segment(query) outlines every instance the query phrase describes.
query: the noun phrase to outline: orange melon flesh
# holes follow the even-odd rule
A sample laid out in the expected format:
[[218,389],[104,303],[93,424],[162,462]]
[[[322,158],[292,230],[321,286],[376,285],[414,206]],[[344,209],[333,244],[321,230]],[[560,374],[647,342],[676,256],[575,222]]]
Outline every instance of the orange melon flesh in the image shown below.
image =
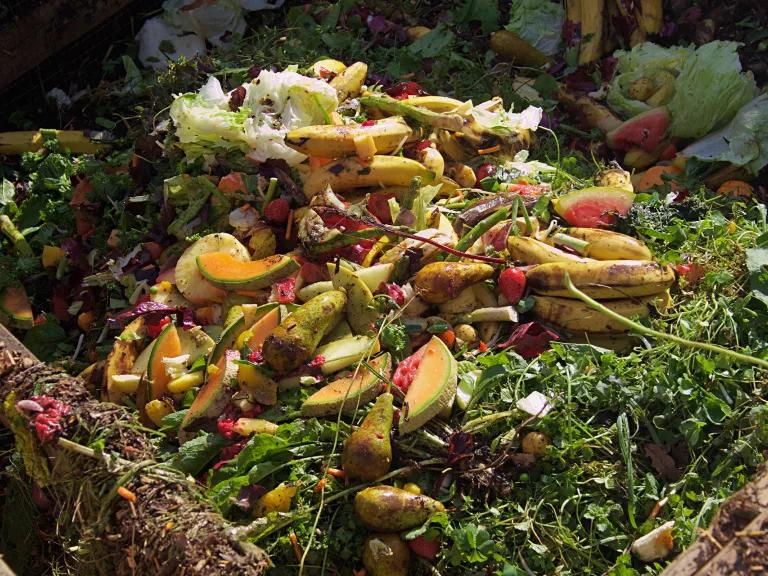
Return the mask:
[[0,309],[13,320],[15,324],[21,327],[31,327],[34,322],[33,314],[30,302],[24,287],[19,285],[14,285],[5,287],[0,298]]
[[[344,412],[353,412],[358,407],[370,401],[382,392],[384,384],[375,373],[361,366],[354,378],[350,376],[339,378],[328,384],[316,392],[305,401],[301,408],[303,417],[312,417],[336,415],[340,409]],[[391,363],[389,354],[385,353],[369,362],[375,372],[380,373],[389,378]]]
[[406,395],[406,401],[408,405],[408,418],[400,420],[399,429],[401,435],[414,431],[438,414],[451,403],[455,396],[457,384],[457,363],[453,356],[442,340],[434,335],[425,346],[425,350],[413,380]]
[[255,350],[261,348],[269,333],[279,325],[280,315],[279,308],[275,308],[268,312],[249,329],[251,335],[247,342],[248,346],[251,350]]
[[175,325],[170,323],[157,338],[153,347],[148,367],[148,377],[151,381],[151,388],[152,394],[151,399],[157,399],[167,395],[168,391],[167,386],[171,378],[167,375],[161,359],[168,357],[174,357],[182,354],[181,342],[176,329]]
[[279,279],[286,277],[299,268],[298,263],[289,256],[283,255],[275,255],[259,260],[243,262],[236,259],[228,253],[222,252],[209,252],[197,257],[198,268],[204,277],[216,286],[233,289],[254,290],[267,287]]
[[230,399],[229,388],[230,382],[237,377],[238,365],[234,363],[239,357],[239,353],[228,349],[215,365],[216,369],[210,371],[206,381],[198,393],[183,420],[178,433],[179,439],[182,444],[194,437],[194,432],[190,432],[190,428],[198,428],[201,420],[218,417],[223,411]]

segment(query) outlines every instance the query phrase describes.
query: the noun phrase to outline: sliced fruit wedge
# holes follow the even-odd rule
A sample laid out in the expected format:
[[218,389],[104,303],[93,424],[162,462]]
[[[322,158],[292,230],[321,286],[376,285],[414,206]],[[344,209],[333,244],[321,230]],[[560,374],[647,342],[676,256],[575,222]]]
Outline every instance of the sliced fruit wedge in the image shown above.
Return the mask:
[[305,401],[301,408],[302,416],[307,417],[333,416],[338,414],[339,410],[345,413],[352,413],[360,406],[372,400],[380,394],[384,388],[385,382],[381,377],[389,379],[391,371],[391,359],[389,354],[385,353],[370,361],[371,370],[361,365],[356,374],[336,379],[316,392]]
[[270,286],[276,281],[288,276],[300,268],[299,263],[288,255],[275,255],[260,260],[250,261],[241,261],[230,253],[224,252],[211,252],[197,256],[197,265],[200,273],[212,284],[217,287],[229,290],[257,290]]
[[407,417],[401,417],[399,425],[399,434],[404,435],[414,431],[439,414],[452,403],[456,395],[458,366],[455,359],[445,344],[438,337],[433,336],[425,346],[425,350],[413,380],[408,389],[405,400],[408,406]]

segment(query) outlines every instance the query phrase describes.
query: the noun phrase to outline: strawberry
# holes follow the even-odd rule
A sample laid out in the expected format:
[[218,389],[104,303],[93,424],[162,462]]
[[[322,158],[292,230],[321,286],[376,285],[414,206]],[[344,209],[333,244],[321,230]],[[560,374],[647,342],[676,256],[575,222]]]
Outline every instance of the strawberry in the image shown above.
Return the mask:
[[266,207],[264,211],[264,218],[268,221],[275,224],[285,224],[288,218],[290,208],[287,200],[283,198],[275,198]]
[[488,177],[492,176],[496,171],[496,167],[490,163],[484,163],[478,167],[475,171],[477,180],[479,182]]
[[503,296],[513,305],[517,304],[521,300],[526,288],[526,278],[524,272],[518,268],[507,268],[500,273],[498,282],[499,288]]
[[440,541],[437,539],[434,540],[428,539],[424,536],[419,536],[407,542],[407,543],[413,553],[418,556],[431,561],[435,559],[440,547]]

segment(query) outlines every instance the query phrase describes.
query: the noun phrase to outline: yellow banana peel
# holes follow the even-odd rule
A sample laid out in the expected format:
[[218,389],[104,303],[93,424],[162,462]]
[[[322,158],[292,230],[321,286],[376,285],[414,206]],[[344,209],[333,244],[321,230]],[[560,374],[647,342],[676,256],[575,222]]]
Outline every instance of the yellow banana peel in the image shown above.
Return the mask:
[[528,285],[534,293],[543,295],[569,297],[570,293],[566,287],[565,276],[569,275],[571,280],[576,287],[590,297],[600,299],[621,299],[659,294],[667,290],[674,282],[675,276],[671,267],[650,261],[628,260],[594,260],[589,262],[558,262],[542,264],[530,270],[527,275]]

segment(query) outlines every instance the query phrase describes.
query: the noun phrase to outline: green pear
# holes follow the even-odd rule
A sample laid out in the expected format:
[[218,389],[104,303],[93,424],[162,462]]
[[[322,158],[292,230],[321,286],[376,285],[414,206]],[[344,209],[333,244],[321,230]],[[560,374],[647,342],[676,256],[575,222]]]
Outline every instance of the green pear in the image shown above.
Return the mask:
[[385,534],[374,534],[365,539],[362,557],[364,565],[369,576],[407,576],[411,553],[410,549],[398,534],[389,533]]
[[363,524],[372,531],[387,532],[398,532],[411,529],[422,524],[435,513],[445,511],[443,504],[427,496],[412,493],[405,490],[385,485],[379,485],[364,489],[355,496],[354,509]]
[[297,368],[302,364],[312,359],[314,353],[323,337],[332,330],[341,319],[347,302],[346,294],[338,290],[330,290],[312,298],[291,314],[266,337],[263,346],[263,355],[266,362],[279,373],[287,373]]
[[389,471],[392,460],[392,448],[390,438],[390,432],[392,427],[394,410],[393,405],[393,396],[390,392],[379,396],[376,402],[367,415],[359,428],[351,434],[345,443],[341,458],[343,468],[348,478],[358,478],[366,482],[374,480],[384,475]]

